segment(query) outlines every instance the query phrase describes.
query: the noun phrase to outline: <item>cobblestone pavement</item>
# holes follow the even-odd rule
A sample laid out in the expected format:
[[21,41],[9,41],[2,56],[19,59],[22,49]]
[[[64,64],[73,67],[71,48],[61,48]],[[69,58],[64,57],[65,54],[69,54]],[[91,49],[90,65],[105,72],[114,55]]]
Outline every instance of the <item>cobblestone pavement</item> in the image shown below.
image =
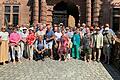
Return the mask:
[[[115,80],[104,67],[101,63],[94,62],[88,63],[83,62],[85,61],[78,60],[74,60],[67,62],[62,62],[51,60],[47,58],[44,62],[42,61],[33,61],[23,60],[23,62],[22,63],[18,63],[15,65],[11,63],[1,66],[0,64],[0,80]],[[120,77],[119,78],[120,80]]]

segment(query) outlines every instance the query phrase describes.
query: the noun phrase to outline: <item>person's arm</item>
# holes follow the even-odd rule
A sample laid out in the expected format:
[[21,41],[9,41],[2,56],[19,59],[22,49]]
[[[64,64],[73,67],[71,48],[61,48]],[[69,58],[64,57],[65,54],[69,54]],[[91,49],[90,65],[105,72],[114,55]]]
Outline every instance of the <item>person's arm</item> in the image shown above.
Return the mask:
[[101,42],[100,40],[101,44],[100,42],[100,48],[104,47],[103,46],[103,35],[101,33]]
[[36,40],[33,47],[35,51],[39,52],[38,51],[37,46],[38,40]]

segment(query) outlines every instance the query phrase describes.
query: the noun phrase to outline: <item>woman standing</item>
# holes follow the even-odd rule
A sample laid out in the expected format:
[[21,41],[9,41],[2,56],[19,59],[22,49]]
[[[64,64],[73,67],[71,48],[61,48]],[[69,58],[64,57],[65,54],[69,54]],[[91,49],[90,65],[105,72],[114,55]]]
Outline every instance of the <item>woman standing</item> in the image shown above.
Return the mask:
[[91,36],[89,29],[86,29],[86,33],[84,34],[83,41],[83,51],[85,55],[84,58],[85,62],[88,62],[86,61],[91,62],[92,54],[91,55],[92,51],[93,44]]
[[67,36],[64,31],[62,31],[62,35],[59,42],[58,52],[59,56],[59,61],[63,60],[62,59],[62,55],[64,56],[65,62],[67,60],[67,56],[68,50],[67,50],[69,45],[69,43],[68,45],[69,40]]
[[0,47],[0,63],[3,63],[3,66],[7,60],[8,62],[8,52],[9,48],[8,44],[9,40],[8,41],[9,34],[10,33],[6,32],[6,28],[4,26],[1,28],[0,37],[1,42]]
[[36,36],[35,36],[33,27],[32,27],[30,28],[29,29],[29,33],[26,39],[27,43],[27,51],[29,60],[33,60],[33,45],[36,39]]
[[74,32],[72,43],[73,41],[72,52],[72,57],[74,58],[78,58],[76,59],[80,60],[80,45],[81,39],[80,41],[81,37],[79,32],[79,28],[77,28],[75,34]]

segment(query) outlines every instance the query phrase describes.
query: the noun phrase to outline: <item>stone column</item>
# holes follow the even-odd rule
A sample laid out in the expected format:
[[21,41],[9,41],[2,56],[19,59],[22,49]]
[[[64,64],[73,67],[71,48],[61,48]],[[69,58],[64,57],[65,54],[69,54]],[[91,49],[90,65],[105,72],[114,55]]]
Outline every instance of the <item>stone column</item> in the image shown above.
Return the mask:
[[46,24],[47,11],[47,5],[46,0],[41,0],[41,10],[40,21],[41,23]]
[[86,0],[86,24],[89,26],[91,26],[91,0]]
[[93,23],[94,25],[98,25],[99,24],[99,20],[100,10],[100,0],[95,0],[94,2],[93,15]]
[[38,0],[34,0],[34,24],[38,23],[39,10],[39,1]]

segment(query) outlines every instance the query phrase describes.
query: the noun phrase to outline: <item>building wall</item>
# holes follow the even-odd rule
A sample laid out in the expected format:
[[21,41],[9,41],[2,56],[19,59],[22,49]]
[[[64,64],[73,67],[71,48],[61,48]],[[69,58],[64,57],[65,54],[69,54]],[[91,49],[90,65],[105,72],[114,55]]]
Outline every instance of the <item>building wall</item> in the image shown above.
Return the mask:
[[[17,0],[18,3],[20,3],[19,6],[19,25],[25,24],[29,24],[29,20],[30,8],[29,1],[31,0]],[[3,4],[7,1],[5,0],[0,0],[0,28],[3,24],[4,26],[4,18],[5,8],[5,4]],[[12,23],[12,18],[11,21],[10,23]],[[11,5],[13,5],[12,3]],[[11,11],[11,13],[12,13],[12,12]]]
[[3,21],[4,17],[3,13],[4,15],[3,11],[4,11],[3,7],[4,9],[3,4],[4,0],[1,0],[0,3],[0,27],[4,24]]
[[20,0],[20,5],[21,3],[20,8],[20,25],[23,24],[29,24],[30,16],[31,12],[30,9],[29,1],[31,0]]
[[[102,0],[100,10],[99,22],[103,25],[103,24],[108,23],[112,26],[113,26],[112,23],[112,8],[114,8],[112,5],[112,4],[117,3],[119,3],[120,1],[120,0]],[[30,8],[32,4],[30,4],[32,0],[18,0],[16,1],[20,2],[20,6],[19,25],[25,24],[29,24],[31,14],[31,10]],[[67,2],[71,1],[71,2],[77,6],[81,7],[80,8],[80,10],[79,8],[81,16],[80,20],[81,18],[81,23],[85,22],[83,23],[85,23],[86,19],[86,4],[85,0],[64,0],[66,3]],[[47,22],[52,22],[52,15],[53,7],[58,3],[61,1],[63,1],[63,0],[50,0],[46,0],[47,6]],[[3,2],[7,1],[5,0],[0,0],[0,28],[3,24],[4,26],[4,6]]]
[[[69,3],[70,2],[76,5],[77,7],[78,5],[80,9],[79,10],[81,17],[81,23],[85,22],[83,23],[85,23],[86,19],[86,13],[85,15],[86,10],[85,5],[86,7],[86,3],[85,0],[64,0],[65,3]],[[45,1],[47,2],[47,8],[48,6],[47,15],[47,22],[52,22],[52,12],[55,5],[62,1],[63,1],[63,0],[49,0]]]

